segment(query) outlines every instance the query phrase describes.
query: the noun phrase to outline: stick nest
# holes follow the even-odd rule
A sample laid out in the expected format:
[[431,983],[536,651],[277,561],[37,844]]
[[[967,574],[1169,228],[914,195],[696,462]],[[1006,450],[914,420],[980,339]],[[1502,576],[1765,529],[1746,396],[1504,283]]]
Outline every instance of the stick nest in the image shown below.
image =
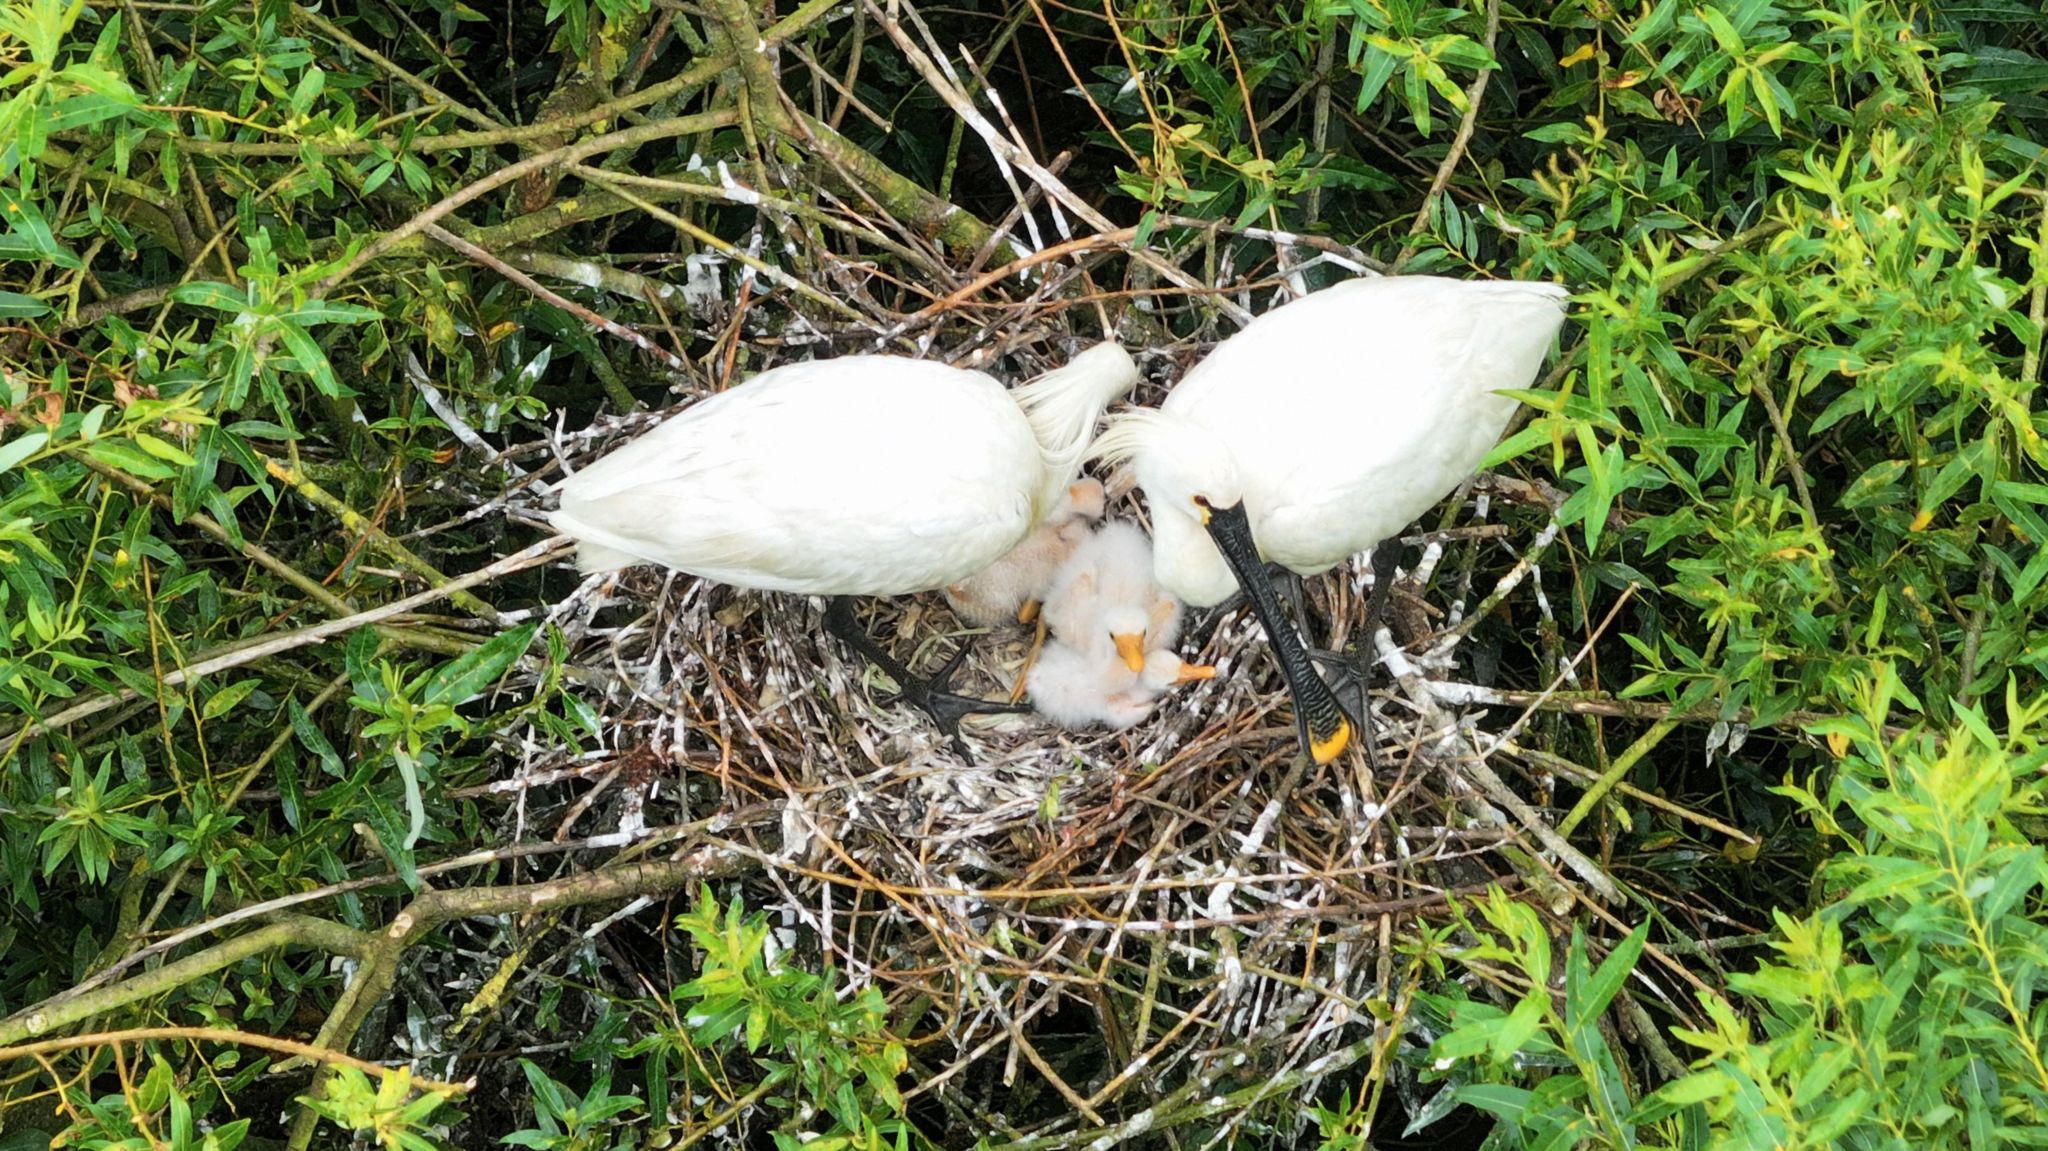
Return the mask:
[[[650,567],[586,580],[552,609],[603,729],[600,752],[529,743],[521,776],[576,785],[551,791],[581,835],[689,825],[692,850],[708,844],[743,862],[749,905],[775,914],[784,942],[886,991],[899,1008],[916,1002],[913,1081],[964,1124],[989,1083],[1013,1083],[1029,1102],[1004,1108],[1023,1133],[1078,1145],[1136,1122],[1188,1121],[1229,1100],[1228,1123],[1263,1122],[1294,1132],[1309,1101],[1420,1056],[1431,1035],[1410,994],[1421,977],[1401,945],[1461,897],[1501,883],[1561,909],[1577,896],[1612,897],[1611,881],[1542,824],[1546,776],[1525,776],[1514,792],[1491,767],[1532,713],[1496,707],[1484,679],[1506,660],[1572,679],[1542,587],[1540,561],[1555,534],[1552,494],[1521,482],[1483,477],[1460,492],[1412,545],[1377,649],[1387,656],[1374,692],[1376,772],[1357,749],[1323,769],[1298,754],[1289,700],[1256,621],[1246,609],[1192,613],[1180,650],[1222,674],[1166,695],[1145,722],[1123,733],[1065,731],[1034,715],[969,719],[965,762],[921,712],[889,701],[889,683],[823,632],[821,600],[733,589]],[[1134,401],[1151,404],[1233,324],[1220,311],[1260,312],[1289,298],[1317,253],[1256,236],[1210,232],[1200,246],[1147,258],[1252,270],[1205,291],[1147,291],[1138,308],[1091,286],[1088,268],[1113,255],[1135,283],[1157,282],[1127,250],[1036,264],[1011,293],[948,308],[918,324],[885,309],[831,335],[762,304],[697,316],[704,330],[736,333],[725,358],[751,373],[803,356],[869,350],[909,331],[932,356],[1020,380],[1102,337],[1106,300],[1122,309],[1121,335],[1147,372]],[[934,594],[868,605],[867,628],[916,670],[931,670],[971,636],[977,645],[955,688],[1002,699],[1017,676],[1030,637],[1024,629],[972,632]],[[1357,642],[1371,576],[1356,562],[1306,584],[1310,643],[1337,649]],[[657,422],[641,412],[506,453],[583,465]],[[536,483],[505,497],[521,517],[538,517],[550,502]],[[1506,613],[1549,639],[1503,651]],[[1111,500],[1110,516],[1140,517],[1140,503],[1126,490]],[[714,390],[708,378],[678,383],[686,402]]]

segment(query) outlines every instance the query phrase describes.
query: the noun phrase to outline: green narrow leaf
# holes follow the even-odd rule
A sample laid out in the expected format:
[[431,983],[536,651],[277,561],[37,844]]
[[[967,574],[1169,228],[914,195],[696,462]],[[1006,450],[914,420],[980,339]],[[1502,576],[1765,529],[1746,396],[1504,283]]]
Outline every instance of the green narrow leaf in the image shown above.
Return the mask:
[[35,297],[12,291],[0,291],[0,319],[22,319],[39,317],[49,313],[51,309],[47,303]]
[[477,697],[517,661],[529,645],[538,628],[538,622],[527,624],[501,634],[434,671],[427,681],[422,697],[422,703],[457,705]]
[[245,292],[223,283],[208,281],[192,281],[180,285],[173,289],[170,295],[171,299],[176,302],[223,311],[238,312],[249,310],[250,302]]
[[296,700],[287,701],[287,714],[294,732],[300,743],[320,760],[322,769],[328,774],[337,778],[343,778],[346,774],[342,760],[329,741],[312,722],[310,716]]
[[259,680],[252,677],[238,681],[213,693],[206,701],[201,710],[202,721],[209,721],[225,714],[244,699],[259,686]]
[[[1581,990],[1583,1000],[1574,1006],[1581,1018],[1589,1022],[1596,1019],[1604,1011],[1624,985],[1644,947],[1649,929],[1649,923],[1643,923],[1613,948]],[[1579,946],[1580,932],[1575,930],[1575,947]]]
[[134,443],[150,455],[181,467],[192,467],[195,463],[194,458],[179,447],[150,434],[136,431],[133,435]]
[[116,439],[99,439],[86,446],[86,453],[102,463],[147,479],[167,479],[177,475],[177,469],[151,456],[127,441]]
[[4,443],[0,443],[0,473],[4,473],[23,462],[42,449],[49,439],[48,432],[37,431],[18,436]]
[[280,320],[272,327],[297,361],[301,370],[308,374],[322,394],[332,397],[340,397],[343,391],[328,359],[318,344],[306,330],[291,322]]

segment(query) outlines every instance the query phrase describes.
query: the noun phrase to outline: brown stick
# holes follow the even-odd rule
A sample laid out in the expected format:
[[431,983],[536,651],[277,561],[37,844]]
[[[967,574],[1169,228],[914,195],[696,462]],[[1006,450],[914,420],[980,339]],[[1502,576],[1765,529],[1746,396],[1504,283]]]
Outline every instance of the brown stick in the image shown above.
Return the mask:
[[[277,1037],[233,1029],[197,1027],[151,1027],[92,1033],[0,1049],[0,1062],[82,1047],[162,1040],[188,1040],[264,1048],[331,1065],[347,1066],[382,1076],[391,1072],[392,1068],[350,1056],[345,1053]],[[457,1095],[466,1094],[471,1086],[415,1076],[412,1082],[419,1090]]]

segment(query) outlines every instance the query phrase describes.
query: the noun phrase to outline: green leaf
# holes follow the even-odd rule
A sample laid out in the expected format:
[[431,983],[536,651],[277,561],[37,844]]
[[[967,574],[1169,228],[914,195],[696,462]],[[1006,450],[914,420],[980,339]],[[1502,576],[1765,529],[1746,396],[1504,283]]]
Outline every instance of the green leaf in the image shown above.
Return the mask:
[[312,722],[310,716],[296,700],[287,701],[287,714],[295,735],[301,744],[318,758],[324,771],[336,778],[344,778],[346,773],[342,759],[324,735]]
[[328,323],[340,323],[351,324],[372,322],[383,318],[383,313],[373,308],[343,303],[316,300],[308,302],[285,314],[282,318],[307,327]]
[[260,680],[253,678],[246,678],[238,681],[213,693],[206,701],[201,711],[202,720],[209,721],[225,714],[238,704],[259,686]]
[[127,441],[103,437],[88,444],[85,449],[86,453],[100,462],[146,479],[168,479],[177,475],[177,469],[141,450]]
[[137,432],[133,434],[133,441],[151,456],[182,467],[191,467],[195,464],[194,458],[180,448],[148,433]]
[[514,665],[530,644],[539,626],[537,622],[526,624],[496,636],[447,664],[436,669],[428,679],[421,699],[424,704],[459,705],[480,695],[507,670]]
[[133,108],[132,104],[97,94],[81,94],[58,102],[49,109],[43,121],[44,130],[52,133],[75,130],[125,115]]
[[211,281],[192,281],[179,285],[171,291],[170,298],[175,302],[217,310],[237,313],[250,310],[252,305],[246,293],[229,285]]
[[279,336],[298,362],[300,369],[310,375],[321,393],[331,397],[340,397],[344,393],[325,354],[311,335],[302,328],[288,321],[280,320],[275,322],[271,329]]
[[4,473],[20,464],[41,450],[50,438],[48,432],[36,431],[20,435],[0,444],[0,473]]
[[22,319],[38,317],[49,313],[51,309],[47,303],[35,297],[16,292],[0,290],[0,319]]
[[[1648,922],[1640,925],[1610,951],[1590,979],[1575,987],[1568,987],[1571,1012],[1589,1025],[1601,1015],[1619,992],[1633,969],[1645,945],[1649,928]],[[1582,931],[1574,927],[1574,950],[1581,961],[1585,958]]]

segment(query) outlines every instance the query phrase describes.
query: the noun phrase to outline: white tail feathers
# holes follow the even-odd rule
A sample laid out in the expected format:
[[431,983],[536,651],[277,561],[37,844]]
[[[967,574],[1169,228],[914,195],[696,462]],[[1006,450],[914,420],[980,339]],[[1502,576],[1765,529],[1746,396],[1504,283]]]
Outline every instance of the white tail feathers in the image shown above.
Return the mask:
[[1062,366],[1012,390],[1012,395],[1028,419],[1041,450],[1046,473],[1045,486],[1039,506],[1042,511],[1056,506],[1087,455],[1088,447],[1105,410],[1114,401],[1128,394],[1139,378],[1137,367],[1127,352],[1114,342],[1105,342],[1087,349]]

